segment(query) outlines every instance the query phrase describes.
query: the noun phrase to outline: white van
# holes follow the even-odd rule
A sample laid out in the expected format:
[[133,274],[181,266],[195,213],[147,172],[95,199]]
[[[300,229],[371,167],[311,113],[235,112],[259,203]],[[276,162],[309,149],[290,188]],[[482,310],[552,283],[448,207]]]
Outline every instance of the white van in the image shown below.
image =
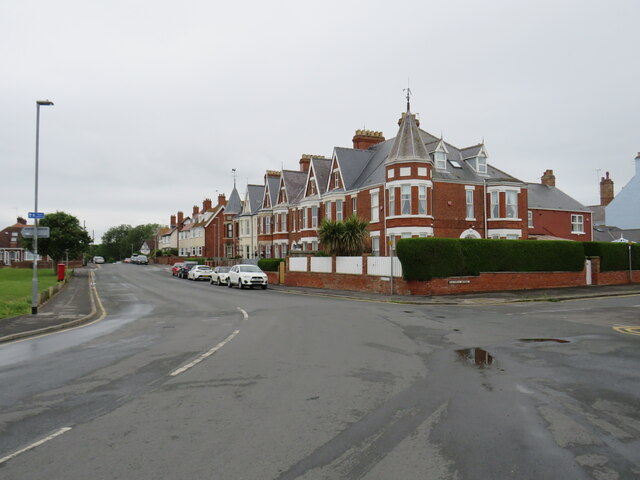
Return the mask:
[[104,264],[105,262],[104,258],[101,256],[94,256],[93,259],[93,263],[98,264]]

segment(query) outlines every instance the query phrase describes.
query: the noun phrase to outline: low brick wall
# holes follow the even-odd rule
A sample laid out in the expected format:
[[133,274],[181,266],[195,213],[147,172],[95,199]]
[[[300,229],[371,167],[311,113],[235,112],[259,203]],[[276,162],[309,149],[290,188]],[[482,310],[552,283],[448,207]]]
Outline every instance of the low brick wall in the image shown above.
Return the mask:
[[[408,281],[394,277],[393,282],[393,293],[403,295],[414,295],[425,296],[517,290],[586,286],[586,270],[578,272],[502,272],[482,273],[477,276],[438,278],[427,281]],[[284,285],[351,291],[363,291],[387,294],[391,293],[390,277],[367,275],[286,271],[284,275]],[[630,283],[628,271],[610,272],[599,272],[599,258],[593,258],[591,264],[593,285],[622,285]],[[640,283],[640,271],[636,270],[633,274],[633,283]],[[270,282],[275,283],[275,272],[269,272]]]
[[276,285],[280,284],[279,279],[279,272],[265,271],[268,277],[268,280],[269,284]]

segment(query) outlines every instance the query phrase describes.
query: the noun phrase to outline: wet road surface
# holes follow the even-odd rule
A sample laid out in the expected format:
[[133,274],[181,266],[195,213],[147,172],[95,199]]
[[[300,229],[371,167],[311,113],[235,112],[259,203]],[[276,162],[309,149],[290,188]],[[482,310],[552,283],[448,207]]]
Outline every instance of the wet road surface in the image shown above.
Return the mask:
[[287,294],[271,291],[231,289],[172,278],[163,267],[107,264],[96,273],[97,288],[108,315],[99,323],[60,333],[0,346],[0,478],[123,479],[127,478],[386,479],[570,478],[629,479],[640,477],[640,336],[622,333],[613,327],[640,325],[640,297],[479,307],[442,307],[372,303]]

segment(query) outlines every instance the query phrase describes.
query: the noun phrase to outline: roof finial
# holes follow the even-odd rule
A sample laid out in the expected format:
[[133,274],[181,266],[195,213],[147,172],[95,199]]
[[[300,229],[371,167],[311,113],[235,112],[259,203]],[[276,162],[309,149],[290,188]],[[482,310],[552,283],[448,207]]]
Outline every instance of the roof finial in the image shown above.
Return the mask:
[[236,169],[234,168],[232,168],[232,172],[234,184],[234,190],[236,187]]
[[408,77],[407,82],[407,88],[402,90],[405,91],[406,91],[407,107],[407,112],[410,112],[410,97],[412,93],[409,85],[409,81],[410,79]]

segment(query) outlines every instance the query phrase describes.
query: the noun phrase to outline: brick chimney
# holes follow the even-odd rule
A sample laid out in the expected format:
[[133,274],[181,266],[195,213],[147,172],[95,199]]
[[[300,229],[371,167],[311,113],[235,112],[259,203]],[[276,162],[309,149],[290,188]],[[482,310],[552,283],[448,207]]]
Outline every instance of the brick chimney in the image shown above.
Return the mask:
[[614,182],[609,177],[609,172],[606,172],[606,177],[602,177],[600,183],[600,203],[603,207],[607,205],[614,199]]
[[225,194],[224,193],[218,195],[218,206],[223,205],[227,206],[226,205],[226,203],[227,203]]
[[199,207],[195,205],[193,207],[192,217],[194,217],[199,214]]
[[202,211],[204,212],[211,209],[212,207],[212,201],[210,198],[206,198],[203,202]]
[[383,142],[385,138],[382,133],[382,132],[366,130],[356,130],[355,134],[352,140],[354,149],[358,149],[365,150],[376,144]]
[[23,225],[27,225],[27,220],[22,217],[17,217],[17,223]]
[[183,222],[184,218],[184,215],[182,211],[178,211],[177,214],[177,221],[179,226],[181,226]]
[[176,217],[175,215],[171,215],[170,218],[170,227],[174,227],[176,224]]
[[556,185],[556,179],[552,169],[547,169],[541,178],[541,183],[548,186],[555,187]]
[[[302,172],[306,172],[309,170],[310,164],[311,159],[314,158],[326,159],[327,158],[323,155],[322,155],[303,154],[299,162],[300,166],[300,171]],[[277,172],[278,177],[280,173],[281,172]]]

